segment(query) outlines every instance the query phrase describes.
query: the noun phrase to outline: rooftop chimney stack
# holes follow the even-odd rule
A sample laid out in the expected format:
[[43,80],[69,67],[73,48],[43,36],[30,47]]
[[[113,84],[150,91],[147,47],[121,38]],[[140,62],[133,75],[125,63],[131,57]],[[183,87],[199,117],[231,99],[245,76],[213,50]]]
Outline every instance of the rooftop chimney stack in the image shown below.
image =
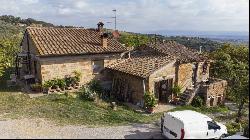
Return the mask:
[[100,33],[101,39],[101,44],[103,48],[107,48],[108,44],[107,37],[108,39],[108,34],[106,33],[104,33],[103,28],[104,24],[101,22],[100,22],[96,25],[98,25],[98,32]]
[[96,25],[98,25],[98,31],[101,33],[103,33],[103,27],[105,25],[101,22],[100,22]]
[[108,40],[108,34],[107,33],[103,33],[101,36],[101,41],[102,47],[107,48],[108,44],[107,38]]

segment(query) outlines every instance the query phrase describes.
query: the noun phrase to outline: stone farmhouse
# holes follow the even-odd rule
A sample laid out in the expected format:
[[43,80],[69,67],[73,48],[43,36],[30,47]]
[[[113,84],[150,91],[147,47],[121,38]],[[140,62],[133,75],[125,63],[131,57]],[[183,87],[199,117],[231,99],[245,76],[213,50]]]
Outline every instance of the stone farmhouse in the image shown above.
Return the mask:
[[180,86],[183,93],[179,101],[180,104],[189,104],[196,95],[202,95],[208,106],[213,106],[219,103],[223,103],[225,95],[226,81],[218,79],[209,78],[209,68],[211,60],[202,55],[198,52],[172,41],[168,42],[150,44],[139,46],[132,50],[128,50],[113,37],[104,32],[103,27],[104,23],[98,22],[98,29],[70,28],[29,27],[28,27],[25,32],[21,45],[21,52],[17,55],[16,62],[16,74],[19,79],[27,79],[33,76],[34,82],[43,83],[54,78],[63,78],[68,75],[72,75],[75,70],[80,71],[82,75],[80,82],[83,85],[94,79],[109,83],[111,88],[111,94],[115,96],[119,101],[130,102],[142,106],[144,105],[143,96],[146,91],[152,92],[157,98],[159,103],[169,103],[173,97],[172,88],[176,85]]
[[18,54],[17,61],[17,76],[22,77],[25,75],[33,75],[37,82],[43,83],[45,81],[55,78],[62,78],[66,75],[70,75],[76,70],[82,72],[81,83],[82,84],[86,83],[95,78],[101,77],[100,72],[105,66],[119,58],[122,52],[126,51],[125,47],[116,40],[108,36],[103,30],[103,23],[99,22],[98,25],[98,29],[69,28],[61,28],[31,27],[26,29],[23,39],[21,43],[22,51]]
[[107,68],[109,71],[110,77],[113,77],[113,83],[112,92],[119,100],[127,102],[132,102],[143,107],[143,97],[145,92],[148,91],[154,94],[158,100],[159,103],[169,103],[173,98],[172,88],[177,85],[181,88],[181,92],[184,93],[181,97],[179,101],[180,104],[190,104],[195,95],[201,95],[204,99],[207,106],[213,106],[223,103],[225,95],[226,81],[218,79],[209,78],[209,72],[210,60],[196,51],[195,51],[175,42],[171,41],[166,43],[158,43],[141,46],[127,53],[121,60],[111,64]]

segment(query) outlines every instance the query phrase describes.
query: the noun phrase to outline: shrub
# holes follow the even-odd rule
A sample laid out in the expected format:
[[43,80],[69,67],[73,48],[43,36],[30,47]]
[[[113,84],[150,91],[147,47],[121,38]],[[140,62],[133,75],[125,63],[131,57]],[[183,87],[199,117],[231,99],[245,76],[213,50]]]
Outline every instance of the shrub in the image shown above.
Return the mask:
[[74,79],[71,77],[67,75],[66,77],[65,75],[64,81],[65,79],[66,86],[70,86],[70,84],[72,84]]
[[47,81],[46,80],[42,86],[44,88],[48,88],[52,87],[53,83],[52,84],[51,80]]
[[82,87],[78,93],[79,98],[85,100],[94,101],[97,97],[97,93],[96,92],[91,90],[89,86],[82,86]]
[[82,75],[81,72],[77,71],[75,71],[73,72],[75,76],[74,75],[74,79],[76,82],[80,82],[80,79]]
[[55,89],[57,85],[57,79],[53,78],[55,79],[50,80],[51,86],[54,90]]
[[99,96],[103,91],[103,89],[99,81],[95,80],[93,80],[89,82],[88,85],[90,89],[90,90],[95,91]]
[[55,81],[55,85],[56,85],[63,89],[66,87],[66,83],[64,79],[56,79]]
[[203,102],[204,102],[202,98],[199,96],[195,96],[193,99],[192,103],[190,104],[195,107],[199,107],[203,106]]
[[155,97],[152,93],[148,92],[147,91],[144,95],[144,99],[145,105],[147,108],[154,107],[155,107],[155,106],[157,103],[157,101]]
[[179,96],[181,92],[181,87],[177,85],[175,85],[172,89],[173,94],[176,94],[174,95]]
[[231,122],[229,123],[226,124],[226,125],[228,133],[231,135],[235,134],[240,131],[240,124],[239,123]]

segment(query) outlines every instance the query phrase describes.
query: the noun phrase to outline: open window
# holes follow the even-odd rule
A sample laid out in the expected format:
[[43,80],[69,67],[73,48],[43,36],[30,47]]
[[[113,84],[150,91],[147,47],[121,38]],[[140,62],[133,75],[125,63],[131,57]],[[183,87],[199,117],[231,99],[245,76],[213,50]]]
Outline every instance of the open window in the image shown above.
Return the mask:
[[207,121],[208,127],[209,130],[214,129],[214,130],[219,129],[220,129],[220,127],[216,122],[212,121]]
[[104,60],[96,60],[92,61],[93,74],[99,74],[104,67]]

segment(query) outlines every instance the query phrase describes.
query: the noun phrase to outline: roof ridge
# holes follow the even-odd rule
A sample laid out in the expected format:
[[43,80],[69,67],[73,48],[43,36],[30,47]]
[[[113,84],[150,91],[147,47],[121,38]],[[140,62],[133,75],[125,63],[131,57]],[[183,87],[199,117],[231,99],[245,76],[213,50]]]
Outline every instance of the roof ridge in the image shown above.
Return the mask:
[[37,27],[29,26],[25,28],[30,28],[43,29],[81,29],[90,30],[94,30],[90,28],[78,27]]

